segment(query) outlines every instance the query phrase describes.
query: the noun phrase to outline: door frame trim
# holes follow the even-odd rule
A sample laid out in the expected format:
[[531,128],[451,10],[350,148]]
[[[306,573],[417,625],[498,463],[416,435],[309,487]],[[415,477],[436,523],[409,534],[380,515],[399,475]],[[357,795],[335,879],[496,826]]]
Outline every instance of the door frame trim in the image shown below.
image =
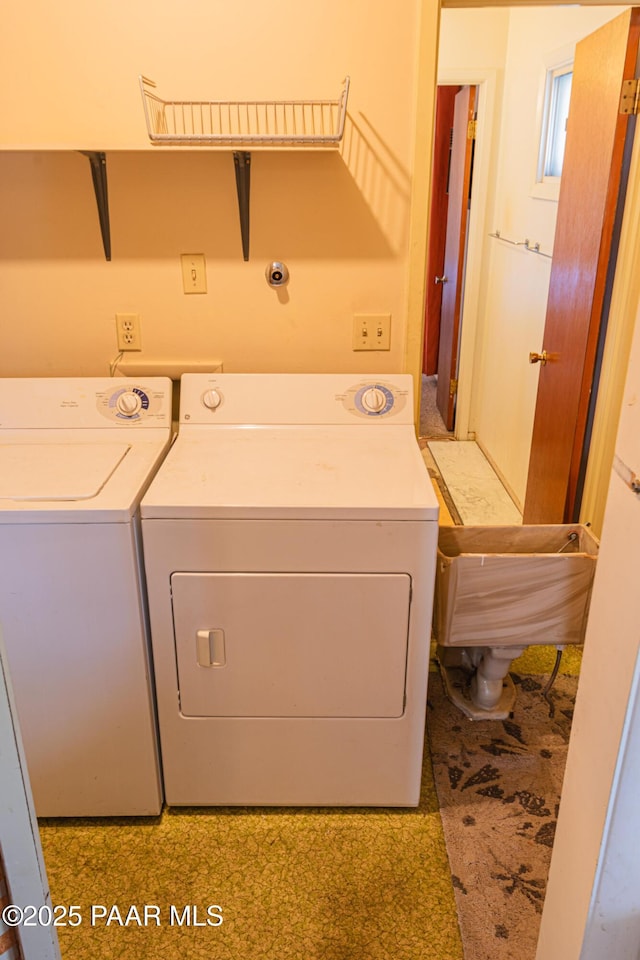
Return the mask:
[[637,305],[640,300],[640,234],[636,226],[640,221],[640,124],[636,123],[619,247],[595,412],[580,514],[580,522],[590,522],[597,536],[601,533],[615,447],[617,428],[623,397]]

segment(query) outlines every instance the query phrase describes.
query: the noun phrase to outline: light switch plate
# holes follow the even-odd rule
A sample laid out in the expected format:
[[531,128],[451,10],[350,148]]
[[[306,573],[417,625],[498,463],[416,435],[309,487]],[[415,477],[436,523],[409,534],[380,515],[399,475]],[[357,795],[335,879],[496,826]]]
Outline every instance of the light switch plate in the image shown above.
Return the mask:
[[391,314],[363,314],[354,316],[353,329],[353,343],[352,350],[357,351],[390,351]]
[[203,254],[181,254],[181,262],[183,282],[183,289],[185,294],[203,294],[207,292],[206,269],[205,258]]

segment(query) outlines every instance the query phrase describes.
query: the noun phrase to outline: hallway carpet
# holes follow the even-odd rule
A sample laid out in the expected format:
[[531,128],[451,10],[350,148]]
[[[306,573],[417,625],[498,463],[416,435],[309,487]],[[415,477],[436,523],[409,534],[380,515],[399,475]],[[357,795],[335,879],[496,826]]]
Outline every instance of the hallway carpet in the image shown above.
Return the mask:
[[429,376],[422,374],[420,411],[419,434],[421,438],[431,439],[436,438],[448,438],[453,439],[453,432],[448,431],[436,404],[437,376]]
[[[58,928],[64,960],[263,960],[463,960],[454,897],[428,754],[425,760],[422,801],[418,809],[170,809],[154,820],[42,820],[41,832],[53,903],[78,905],[83,919],[79,926]],[[91,926],[91,905],[116,905],[123,920],[133,904],[142,918],[143,904],[159,906],[160,924],[121,926],[116,919],[107,926],[105,916]],[[185,905],[196,905],[198,923],[206,923],[208,905],[219,905],[224,922],[218,926],[193,926],[186,926],[170,925],[171,905],[182,915]]]

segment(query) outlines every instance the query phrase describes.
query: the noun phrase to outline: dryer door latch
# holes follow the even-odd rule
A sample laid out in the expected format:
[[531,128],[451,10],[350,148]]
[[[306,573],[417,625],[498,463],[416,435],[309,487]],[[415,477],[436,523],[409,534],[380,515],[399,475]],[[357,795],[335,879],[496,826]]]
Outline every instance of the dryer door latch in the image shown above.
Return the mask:
[[209,629],[207,630],[198,630],[196,634],[196,652],[198,664],[202,667],[221,667],[226,666],[225,638],[223,629]]

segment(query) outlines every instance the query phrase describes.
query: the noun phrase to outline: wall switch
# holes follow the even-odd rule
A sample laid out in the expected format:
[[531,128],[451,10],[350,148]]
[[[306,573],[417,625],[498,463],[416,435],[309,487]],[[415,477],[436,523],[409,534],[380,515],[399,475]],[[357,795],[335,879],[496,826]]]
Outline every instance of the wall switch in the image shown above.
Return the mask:
[[353,351],[369,350],[386,351],[390,350],[391,314],[368,315],[355,315],[353,325]]
[[126,313],[117,313],[116,318],[117,342],[117,348],[120,352],[141,351],[142,347],[141,342],[141,332],[140,317],[138,314]]
[[203,294],[207,292],[205,258],[203,254],[182,254],[181,261],[183,281],[183,289],[185,294]]

